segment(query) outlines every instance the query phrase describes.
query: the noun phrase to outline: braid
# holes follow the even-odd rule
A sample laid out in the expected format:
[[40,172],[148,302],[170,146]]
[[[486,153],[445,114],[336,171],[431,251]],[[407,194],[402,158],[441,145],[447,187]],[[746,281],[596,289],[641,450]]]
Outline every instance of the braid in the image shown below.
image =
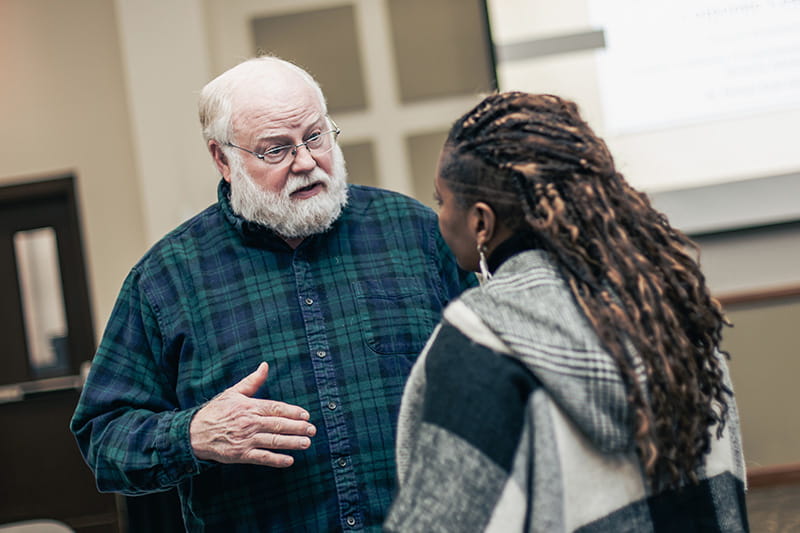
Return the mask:
[[724,428],[731,391],[725,387],[719,356],[722,327],[728,324],[717,301],[712,298],[698,264],[688,253],[698,254],[698,248],[688,237],[670,226],[665,216],[652,207],[646,195],[634,190],[616,170],[609,149],[580,116],[576,104],[554,96],[513,92],[492,94],[453,125],[439,172],[464,207],[480,200],[489,203],[503,222],[517,232],[531,232],[542,247],[552,254],[575,299],[620,370],[633,411],[633,426],[637,449],[649,480],[657,489],[696,480],[694,471],[710,448],[709,427],[716,425],[719,436]]

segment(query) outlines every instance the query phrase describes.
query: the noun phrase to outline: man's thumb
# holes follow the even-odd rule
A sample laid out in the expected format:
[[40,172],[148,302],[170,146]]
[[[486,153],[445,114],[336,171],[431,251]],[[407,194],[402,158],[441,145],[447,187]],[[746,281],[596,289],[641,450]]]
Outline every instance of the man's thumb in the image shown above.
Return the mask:
[[268,363],[262,362],[254,372],[244,378],[232,387],[233,390],[246,396],[250,397],[254,396],[259,389],[265,382],[268,376],[269,368]]

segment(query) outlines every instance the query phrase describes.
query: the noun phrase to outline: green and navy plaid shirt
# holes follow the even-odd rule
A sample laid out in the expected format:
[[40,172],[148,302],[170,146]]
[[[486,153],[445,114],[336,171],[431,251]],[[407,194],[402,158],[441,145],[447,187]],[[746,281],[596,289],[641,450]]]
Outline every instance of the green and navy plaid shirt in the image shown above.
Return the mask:
[[[166,236],[141,259],[127,277],[107,326],[71,426],[101,490],[136,495],[177,486],[188,531],[326,531],[379,529],[395,491],[394,441],[398,409],[406,376],[448,302],[477,280],[459,269],[441,237],[433,211],[398,193],[350,185],[348,205],[330,231],[308,238],[295,250],[264,228],[233,215],[228,198],[229,186],[223,180],[219,189],[219,201]],[[296,463],[287,469],[202,462],[193,457],[189,436],[189,421],[202,404],[255,370],[261,361],[270,362],[270,376],[257,395],[305,407],[318,430],[309,449],[292,453]]]

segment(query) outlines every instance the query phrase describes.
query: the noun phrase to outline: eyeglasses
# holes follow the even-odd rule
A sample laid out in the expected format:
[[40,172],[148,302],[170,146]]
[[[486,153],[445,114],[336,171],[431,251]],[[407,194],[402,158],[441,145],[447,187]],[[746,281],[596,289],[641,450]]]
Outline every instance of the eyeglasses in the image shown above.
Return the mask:
[[312,156],[321,156],[331,151],[335,144],[336,139],[341,132],[341,130],[329,116],[328,119],[333,129],[323,132],[312,133],[304,142],[297,144],[292,144],[270,147],[260,153],[233,144],[229,142],[225,143],[228,146],[244,151],[253,155],[266,163],[276,165],[284,161],[284,160],[289,153],[294,157],[300,147],[305,146]]

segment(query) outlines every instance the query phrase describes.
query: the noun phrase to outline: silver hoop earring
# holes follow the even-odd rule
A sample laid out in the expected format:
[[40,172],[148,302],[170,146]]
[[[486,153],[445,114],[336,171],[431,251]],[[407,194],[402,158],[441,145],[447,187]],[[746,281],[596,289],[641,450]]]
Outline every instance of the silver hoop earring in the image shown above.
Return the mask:
[[479,254],[479,267],[483,278],[488,281],[492,278],[492,275],[488,268],[485,252],[486,252],[486,246],[482,244],[477,247]]

